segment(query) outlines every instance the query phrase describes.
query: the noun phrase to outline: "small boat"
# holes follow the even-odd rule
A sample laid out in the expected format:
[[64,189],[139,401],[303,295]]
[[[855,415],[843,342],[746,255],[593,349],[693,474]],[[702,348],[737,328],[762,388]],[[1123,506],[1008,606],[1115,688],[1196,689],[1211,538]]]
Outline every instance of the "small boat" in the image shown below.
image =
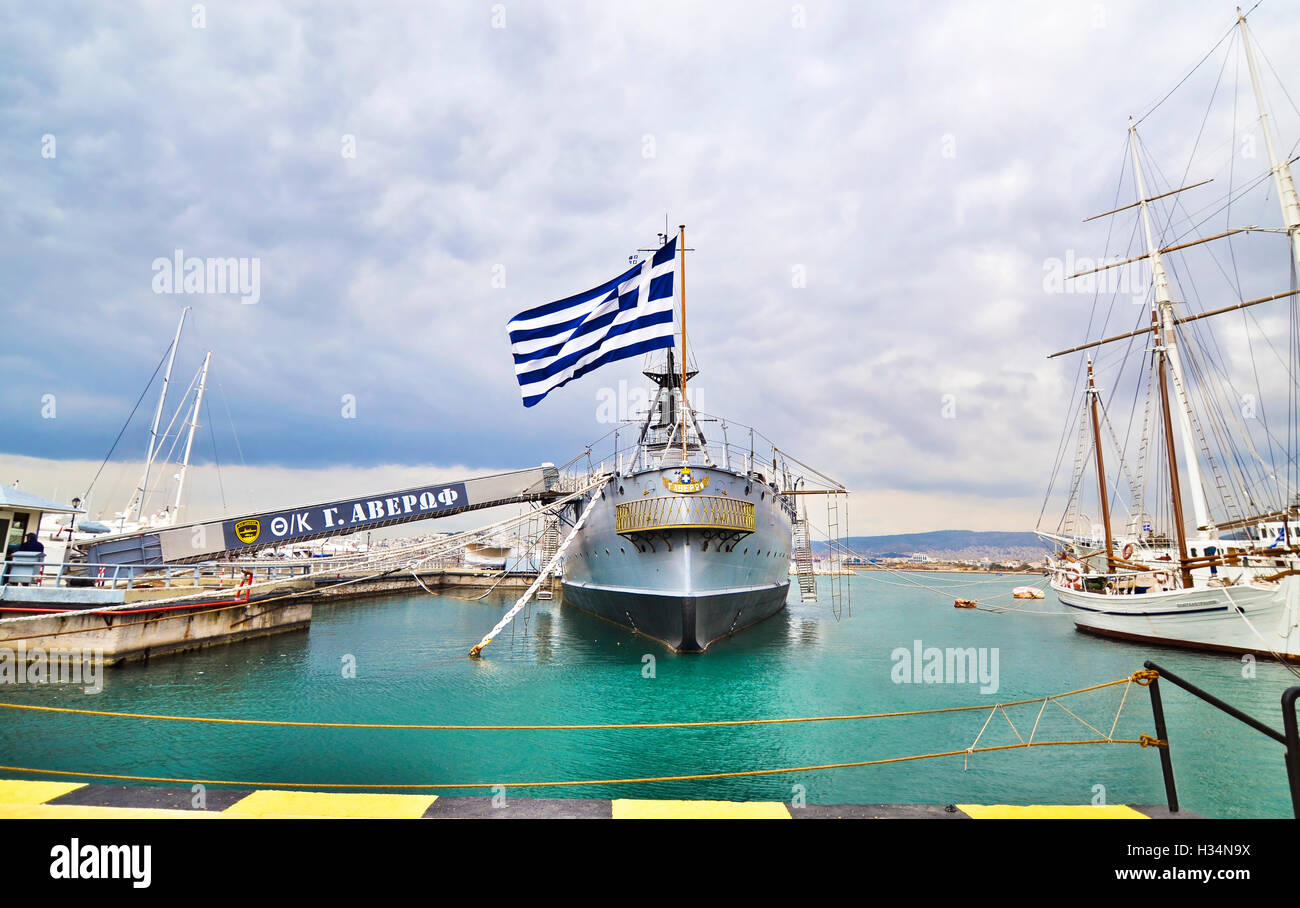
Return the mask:
[[978,604],[975,600],[963,599],[956,599],[954,605],[955,608],[965,608],[970,609],[977,608]]

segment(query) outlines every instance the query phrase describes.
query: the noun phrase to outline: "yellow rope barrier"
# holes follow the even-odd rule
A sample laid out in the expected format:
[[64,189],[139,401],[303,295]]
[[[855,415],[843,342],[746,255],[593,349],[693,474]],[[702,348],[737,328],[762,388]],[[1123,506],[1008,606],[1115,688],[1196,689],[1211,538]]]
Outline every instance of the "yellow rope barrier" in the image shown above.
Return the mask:
[[1101,744],[1129,744],[1143,746],[1164,746],[1163,742],[1144,735],[1139,739],[1100,739],[1029,742],[861,761],[781,768],[637,778],[530,782],[430,783],[293,783],[179,778],[49,770],[0,765],[0,771],[69,777],[180,784],[224,785],[268,789],[300,788],[313,789],[373,789],[377,790],[448,789],[484,789],[502,785],[508,788],[567,787],[726,779],[853,768],[989,752],[1038,747]]
[[302,721],[144,714],[81,709],[0,702],[0,709],[105,717],[200,723],[262,726],[404,730],[493,731],[602,730],[650,729],[767,725],[876,719],[1002,709],[1015,706],[1050,701],[1136,681],[1138,673],[1133,676],[1053,695],[990,705],[980,705],[866,714],[677,722],[582,724],[505,724],[481,725],[314,722]]

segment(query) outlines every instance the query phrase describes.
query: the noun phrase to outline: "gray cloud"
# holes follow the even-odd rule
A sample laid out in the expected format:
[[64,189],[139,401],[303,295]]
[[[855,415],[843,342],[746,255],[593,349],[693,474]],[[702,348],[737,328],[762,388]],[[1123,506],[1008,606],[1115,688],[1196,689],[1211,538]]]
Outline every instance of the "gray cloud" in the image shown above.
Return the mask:
[[[1045,260],[1105,252],[1105,227],[1080,219],[1113,206],[1127,117],[1159,99],[1232,23],[1222,3],[938,4],[924,8],[807,2],[807,28],[793,28],[791,3],[505,4],[506,28],[493,29],[491,4],[344,5],[207,3],[207,28],[191,28],[189,5],[143,4],[124,10],[71,5],[7,6],[1,15],[0,272],[4,279],[0,451],[43,458],[94,460],[104,455],[168,341],[181,305],[196,306],[178,373],[214,350],[212,420],[222,460],[237,457],[224,409],[228,401],[249,463],[310,468],[464,463],[497,468],[564,460],[607,428],[595,423],[596,389],[638,379],[639,363],[621,363],[572,384],[529,411],[520,407],[503,329],[510,314],[604,281],[663,225],[688,222],[690,329],[709,409],[751,424],[855,489],[878,494],[886,513],[859,513],[854,528],[921,529],[952,523],[935,502],[962,495],[965,516],[994,515],[981,528],[1021,528],[1035,520],[1069,402],[1077,364],[1044,356],[1083,339],[1092,297],[1043,291]],[[260,257],[262,302],[152,293],[150,263],[180,247],[189,255]],[[1143,139],[1171,183],[1180,180],[1217,73],[1204,68],[1143,127]],[[1284,82],[1300,85],[1289,55],[1300,29],[1281,4],[1264,3],[1252,21]],[[1220,95],[1203,152],[1231,136],[1231,109]],[[1296,118],[1278,92],[1274,110],[1284,136],[1296,137]],[[145,425],[139,417],[117,457],[139,457]],[[341,395],[357,395],[358,420],[339,419]],[[1275,224],[1267,197],[1241,214]],[[40,419],[40,398],[57,395],[59,419]],[[57,137],[58,158],[40,157],[43,135]],[[957,419],[941,418],[944,395],[954,395]],[[1203,275],[1217,305],[1228,285]],[[794,266],[806,268],[807,288],[790,286]],[[340,154],[345,135],[355,136],[356,159]],[[495,265],[505,266],[506,288],[491,287]],[[209,439],[199,438],[197,460],[211,459]],[[1127,221],[1111,245],[1129,242]]]

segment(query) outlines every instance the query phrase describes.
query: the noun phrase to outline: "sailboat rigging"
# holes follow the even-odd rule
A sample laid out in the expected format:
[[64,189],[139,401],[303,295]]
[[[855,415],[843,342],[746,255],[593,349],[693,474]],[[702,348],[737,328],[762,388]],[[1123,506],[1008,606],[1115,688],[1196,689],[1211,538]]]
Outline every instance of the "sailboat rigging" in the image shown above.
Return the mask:
[[[1300,495],[1291,477],[1297,456],[1297,356],[1300,352],[1295,276],[1300,259],[1300,208],[1288,159],[1279,156],[1244,15],[1239,8],[1236,26],[1249,71],[1283,228],[1237,227],[1187,242],[1160,243],[1152,207],[1161,199],[1180,207],[1182,195],[1212,182],[1206,178],[1167,192],[1149,193],[1137,123],[1129,118],[1127,147],[1136,199],[1086,221],[1135,210],[1145,252],[1078,272],[1071,278],[1144,262],[1150,270],[1150,320],[1147,325],[1054,353],[1051,357],[1087,352],[1084,425],[1065,514],[1057,528],[1038,530],[1058,551],[1049,564],[1052,587],[1081,630],[1114,637],[1231,652],[1267,653],[1288,660],[1300,660],[1300,544],[1294,523],[1300,512]],[[1208,334],[1197,342],[1192,333],[1207,319],[1278,301],[1289,301],[1291,361],[1286,366],[1291,425],[1284,452],[1265,423],[1266,451],[1285,457],[1285,471],[1265,461],[1239,414],[1213,395],[1233,386],[1227,357],[1220,352],[1218,333],[1233,341],[1219,322],[1205,322]],[[1181,316],[1166,256],[1247,233],[1286,233],[1292,289]],[[1128,532],[1115,536],[1111,508],[1120,484],[1108,481],[1103,426],[1109,427],[1094,358],[1118,341],[1146,339],[1146,399],[1136,481],[1132,482]],[[1089,461],[1095,473],[1100,523],[1084,532],[1080,481]],[[1164,531],[1156,530],[1157,516],[1146,512],[1150,501],[1163,501]],[[1263,503],[1263,480],[1272,479],[1280,501]],[[1252,469],[1238,442],[1262,465],[1264,477],[1246,475]],[[1208,488],[1218,493],[1219,514],[1212,508]],[[1217,382],[1210,371],[1218,366],[1226,375]],[[1156,483],[1156,497],[1146,494],[1148,481]],[[1126,468],[1122,449],[1118,470]],[[1147,470],[1148,459],[1161,469]],[[1170,229],[1172,212],[1162,223]]]

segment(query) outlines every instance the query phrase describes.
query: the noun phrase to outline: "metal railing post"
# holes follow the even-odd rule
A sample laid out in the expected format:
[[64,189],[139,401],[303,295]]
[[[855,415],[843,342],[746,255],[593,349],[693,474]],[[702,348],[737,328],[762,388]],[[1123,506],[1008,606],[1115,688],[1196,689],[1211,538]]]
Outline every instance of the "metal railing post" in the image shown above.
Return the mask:
[[1297,700],[1300,696],[1300,686],[1289,687],[1283,694],[1281,700],[1286,748],[1286,763],[1294,817],[1300,820],[1300,733],[1297,720]]
[[[1160,756],[1168,807],[1170,813],[1177,813],[1179,808],[1170,750],[1170,745],[1159,688],[1158,670],[1157,677],[1151,678],[1148,686],[1150,695],[1156,735],[1160,742],[1157,746]],[[1149,669],[1151,664],[1147,663]]]

